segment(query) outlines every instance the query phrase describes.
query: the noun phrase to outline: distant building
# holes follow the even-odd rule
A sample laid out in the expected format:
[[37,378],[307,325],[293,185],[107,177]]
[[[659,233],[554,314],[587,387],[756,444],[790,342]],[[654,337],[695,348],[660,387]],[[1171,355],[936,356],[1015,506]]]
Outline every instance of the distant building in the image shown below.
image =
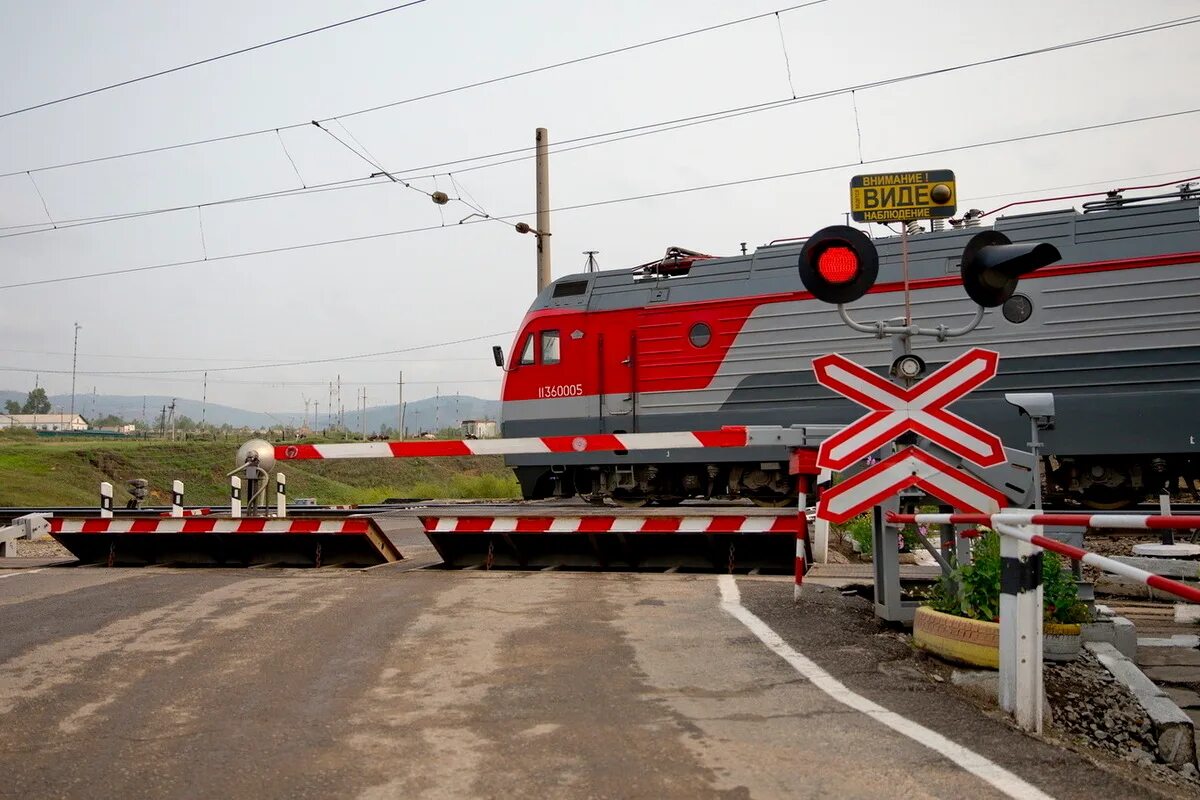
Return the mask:
[[88,430],[88,424],[82,416],[62,413],[53,413],[49,414],[0,414],[0,428],[26,428],[38,431],[83,431]]
[[107,426],[99,428],[100,431],[118,433],[126,435],[130,435],[134,433],[136,429],[134,424],[129,423],[116,426]]
[[462,427],[465,437],[471,439],[476,439],[497,438],[499,434],[497,422],[492,420],[463,420]]

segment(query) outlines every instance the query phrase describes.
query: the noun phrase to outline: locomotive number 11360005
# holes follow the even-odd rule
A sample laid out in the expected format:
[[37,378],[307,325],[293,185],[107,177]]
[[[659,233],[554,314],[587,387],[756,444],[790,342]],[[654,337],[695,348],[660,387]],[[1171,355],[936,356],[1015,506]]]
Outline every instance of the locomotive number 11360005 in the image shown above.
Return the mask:
[[581,382],[574,384],[546,385],[537,387],[537,395],[539,399],[583,396],[583,390]]

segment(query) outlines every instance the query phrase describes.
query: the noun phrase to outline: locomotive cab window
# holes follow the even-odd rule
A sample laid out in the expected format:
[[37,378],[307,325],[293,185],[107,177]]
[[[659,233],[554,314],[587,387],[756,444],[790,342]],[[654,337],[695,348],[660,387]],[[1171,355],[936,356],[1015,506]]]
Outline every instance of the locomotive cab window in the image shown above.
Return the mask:
[[560,361],[560,342],[558,330],[548,330],[541,333],[541,363],[546,364],[558,364]]
[[535,363],[534,340],[534,334],[530,333],[526,338],[524,345],[522,349],[519,361],[519,365],[531,365]]

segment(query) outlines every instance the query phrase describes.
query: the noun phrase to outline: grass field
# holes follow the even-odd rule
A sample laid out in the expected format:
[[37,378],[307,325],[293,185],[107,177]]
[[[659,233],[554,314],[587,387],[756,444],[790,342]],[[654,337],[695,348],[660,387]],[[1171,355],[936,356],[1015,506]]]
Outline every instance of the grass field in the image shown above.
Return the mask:
[[[172,479],[184,480],[187,505],[228,504],[228,474],[240,442],[70,441],[0,436],[0,506],[56,506],[97,504],[98,484],[106,480],[113,484],[118,507],[127,501],[126,480],[142,477],[150,482],[149,505],[169,505]],[[276,468],[287,474],[289,498],[314,497],[320,504],[355,504],[380,502],[390,497],[483,498],[518,498],[519,486],[499,456],[422,459],[383,459],[291,462]]]

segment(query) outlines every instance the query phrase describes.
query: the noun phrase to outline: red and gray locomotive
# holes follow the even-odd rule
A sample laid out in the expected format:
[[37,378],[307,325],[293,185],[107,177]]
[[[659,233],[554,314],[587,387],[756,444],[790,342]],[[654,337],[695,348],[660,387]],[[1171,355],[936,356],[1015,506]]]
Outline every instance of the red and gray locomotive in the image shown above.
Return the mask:
[[[1194,493],[1200,446],[1200,194],[1186,185],[1176,192],[1132,199],[1115,194],[1083,208],[1000,216],[989,230],[975,215],[907,237],[912,319],[958,325],[970,321],[978,308],[964,296],[960,270],[965,248],[983,231],[992,230],[1012,241],[1049,243],[1062,258],[1022,278],[1018,290],[961,339],[917,342],[916,353],[933,369],[972,345],[1001,353],[999,376],[954,406],[955,413],[998,433],[1009,447],[1026,449],[1029,425],[1002,398],[1008,392],[1047,391],[1055,394],[1059,422],[1044,434],[1048,500],[1080,502],[1094,508],[1119,508],[1161,491]],[[783,240],[728,258],[671,247],[663,259],[635,268],[569,275],[545,287],[526,314],[504,367],[502,429],[504,437],[718,429],[724,425],[843,424],[860,416],[862,409],[816,385],[810,359],[836,351],[885,374],[893,360],[887,342],[849,330],[835,309],[807,292],[797,271],[804,240]],[[745,497],[767,507],[795,502],[786,449],[771,447],[625,453],[510,456],[525,498],[577,495],[629,505],[673,505],[691,497]],[[900,236],[872,240],[879,257],[878,278],[865,296],[847,307],[856,319],[891,319],[904,317]]]

